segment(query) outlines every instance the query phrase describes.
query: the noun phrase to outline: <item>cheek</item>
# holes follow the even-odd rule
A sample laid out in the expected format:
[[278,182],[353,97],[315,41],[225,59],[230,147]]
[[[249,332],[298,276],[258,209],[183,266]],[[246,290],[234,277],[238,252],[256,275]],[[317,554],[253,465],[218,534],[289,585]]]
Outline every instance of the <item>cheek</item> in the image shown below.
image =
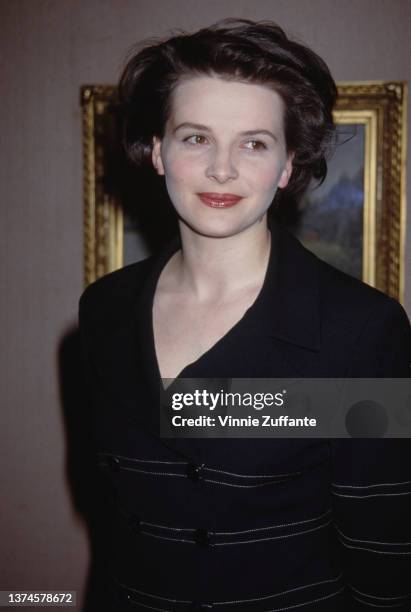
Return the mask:
[[167,160],[165,160],[165,174],[167,183],[181,186],[192,183],[196,176],[198,177],[198,168],[191,158],[183,158],[176,156],[172,156]]
[[276,190],[279,181],[282,173],[282,168],[280,169],[278,164],[271,163],[262,165],[254,170],[254,172],[250,173],[250,180],[251,180],[256,192],[271,192]]
[[192,160],[184,158],[183,159],[179,156],[172,156],[164,160],[165,176],[165,181],[169,197],[174,207],[178,212],[182,212],[185,206],[187,199],[192,192],[195,191],[198,184],[198,170]]

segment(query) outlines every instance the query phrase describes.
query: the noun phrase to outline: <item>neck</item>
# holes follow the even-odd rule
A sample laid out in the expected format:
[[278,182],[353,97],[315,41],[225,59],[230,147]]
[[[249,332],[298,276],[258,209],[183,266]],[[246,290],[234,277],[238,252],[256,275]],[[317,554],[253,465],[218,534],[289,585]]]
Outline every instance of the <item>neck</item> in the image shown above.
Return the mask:
[[271,236],[267,226],[266,216],[260,222],[233,236],[222,238],[216,238],[204,236],[195,233],[185,225],[180,226],[182,246],[181,252],[177,253],[172,264],[172,274],[180,286],[199,300],[207,300],[217,297],[221,299],[243,289],[262,284],[269,259]]

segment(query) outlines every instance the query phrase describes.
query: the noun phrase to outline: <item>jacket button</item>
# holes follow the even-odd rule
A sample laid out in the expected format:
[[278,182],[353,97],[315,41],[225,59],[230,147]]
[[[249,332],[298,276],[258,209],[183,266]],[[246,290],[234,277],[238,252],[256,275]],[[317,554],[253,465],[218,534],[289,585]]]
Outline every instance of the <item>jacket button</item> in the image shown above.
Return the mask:
[[211,534],[208,530],[200,528],[198,529],[197,529],[194,535],[195,542],[200,546],[204,547],[208,547],[210,545],[211,539]]
[[112,471],[119,471],[120,467],[120,461],[118,457],[114,456],[110,456],[107,461],[109,466]]
[[187,466],[187,470],[186,472],[189,479],[193,481],[198,481],[202,479],[204,475],[203,473],[204,465],[204,464],[199,465],[197,464],[190,464]]
[[141,532],[140,531],[141,525],[141,520],[138,516],[134,515],[133,514],[130,518],[130,525],[133,531],[137,533]]

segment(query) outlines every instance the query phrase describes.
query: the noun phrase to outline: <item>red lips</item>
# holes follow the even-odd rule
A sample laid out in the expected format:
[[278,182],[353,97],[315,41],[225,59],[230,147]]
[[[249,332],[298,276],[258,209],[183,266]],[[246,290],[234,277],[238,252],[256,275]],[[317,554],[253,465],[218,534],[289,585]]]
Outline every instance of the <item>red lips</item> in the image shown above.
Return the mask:
[[235,194],[225,193],[208,193],[199,193],[198,195],[201,201],[208,206],[215,208],[226,208],[231,207],[237,204],[242,198],[242,197]]

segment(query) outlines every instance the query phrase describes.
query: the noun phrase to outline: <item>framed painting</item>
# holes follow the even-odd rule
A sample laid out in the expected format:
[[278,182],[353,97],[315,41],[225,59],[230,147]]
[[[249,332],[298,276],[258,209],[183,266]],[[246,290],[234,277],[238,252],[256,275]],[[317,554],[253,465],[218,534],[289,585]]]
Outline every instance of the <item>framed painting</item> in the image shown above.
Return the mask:
[[[337,84],[339,93],[335,114],[339,144],[329,162],[328,177],[322,186],[310,190],[287,222],[289,228],[308,248],[333,265],[402,301],[404,277],[403,264],[405,230],[406,82],[349,82]],[[106,273],[148,256],[161,240],[176,229],[175,222],[163,183],[153,173],[133,170],[127,163],[120,144],[120,120],[116,88],[112,86],[88,85],[81,88],[83,127],[85,284],[89,283]]]

